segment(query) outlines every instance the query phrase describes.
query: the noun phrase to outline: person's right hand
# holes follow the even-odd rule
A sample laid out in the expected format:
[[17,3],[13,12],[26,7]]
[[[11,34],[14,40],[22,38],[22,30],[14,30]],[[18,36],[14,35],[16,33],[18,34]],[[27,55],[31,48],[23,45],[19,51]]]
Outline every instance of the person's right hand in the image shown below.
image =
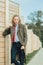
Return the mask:
[[21,46],[21,49],[24,49],[24,46]]

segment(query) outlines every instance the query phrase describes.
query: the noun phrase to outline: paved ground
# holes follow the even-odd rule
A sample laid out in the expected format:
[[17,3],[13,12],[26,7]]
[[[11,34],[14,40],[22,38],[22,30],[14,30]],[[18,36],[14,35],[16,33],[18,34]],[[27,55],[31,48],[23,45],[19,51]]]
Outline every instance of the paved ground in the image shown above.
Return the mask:
[[42,47],[39,51],[34,57],[27,65],[43,65],[43,49]]

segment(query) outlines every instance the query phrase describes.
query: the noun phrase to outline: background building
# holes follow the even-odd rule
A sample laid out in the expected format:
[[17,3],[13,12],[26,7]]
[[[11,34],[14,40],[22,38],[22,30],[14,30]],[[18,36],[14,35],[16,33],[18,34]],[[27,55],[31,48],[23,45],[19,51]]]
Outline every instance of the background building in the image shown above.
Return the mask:
[[[8,53],[10,52],[8,50],[9,50],[9,46],[10,44],[6,43],[7,41],[10,41],[8,40],[8,37],[6,37],[6,39],[4,39],[4,37],[2,35],[5,28],[7,28],[10,25],[11,25],[11,20],[12,20],[12,17],[14,14],[19,14],[19,4],[16,3],[10,0],[0,0],[0,65],[8,65],[10,61],[9,60],[10,58],[9,58],[9,54]],[[9,59],[8,59],[9,58]]]

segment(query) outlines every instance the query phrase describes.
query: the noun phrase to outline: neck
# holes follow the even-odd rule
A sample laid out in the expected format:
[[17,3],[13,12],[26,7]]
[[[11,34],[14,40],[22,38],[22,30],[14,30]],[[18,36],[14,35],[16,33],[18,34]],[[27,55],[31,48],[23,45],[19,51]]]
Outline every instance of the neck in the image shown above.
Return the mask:
[[19,24],[15,24],[12,26],[17,26]]

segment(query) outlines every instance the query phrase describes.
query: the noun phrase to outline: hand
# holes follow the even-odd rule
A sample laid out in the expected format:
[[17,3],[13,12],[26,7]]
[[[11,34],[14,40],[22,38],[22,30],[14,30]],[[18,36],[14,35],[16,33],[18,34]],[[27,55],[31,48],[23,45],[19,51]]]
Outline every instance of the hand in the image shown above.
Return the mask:
[[24,46],[21,46],[21,49],[24,49]]

